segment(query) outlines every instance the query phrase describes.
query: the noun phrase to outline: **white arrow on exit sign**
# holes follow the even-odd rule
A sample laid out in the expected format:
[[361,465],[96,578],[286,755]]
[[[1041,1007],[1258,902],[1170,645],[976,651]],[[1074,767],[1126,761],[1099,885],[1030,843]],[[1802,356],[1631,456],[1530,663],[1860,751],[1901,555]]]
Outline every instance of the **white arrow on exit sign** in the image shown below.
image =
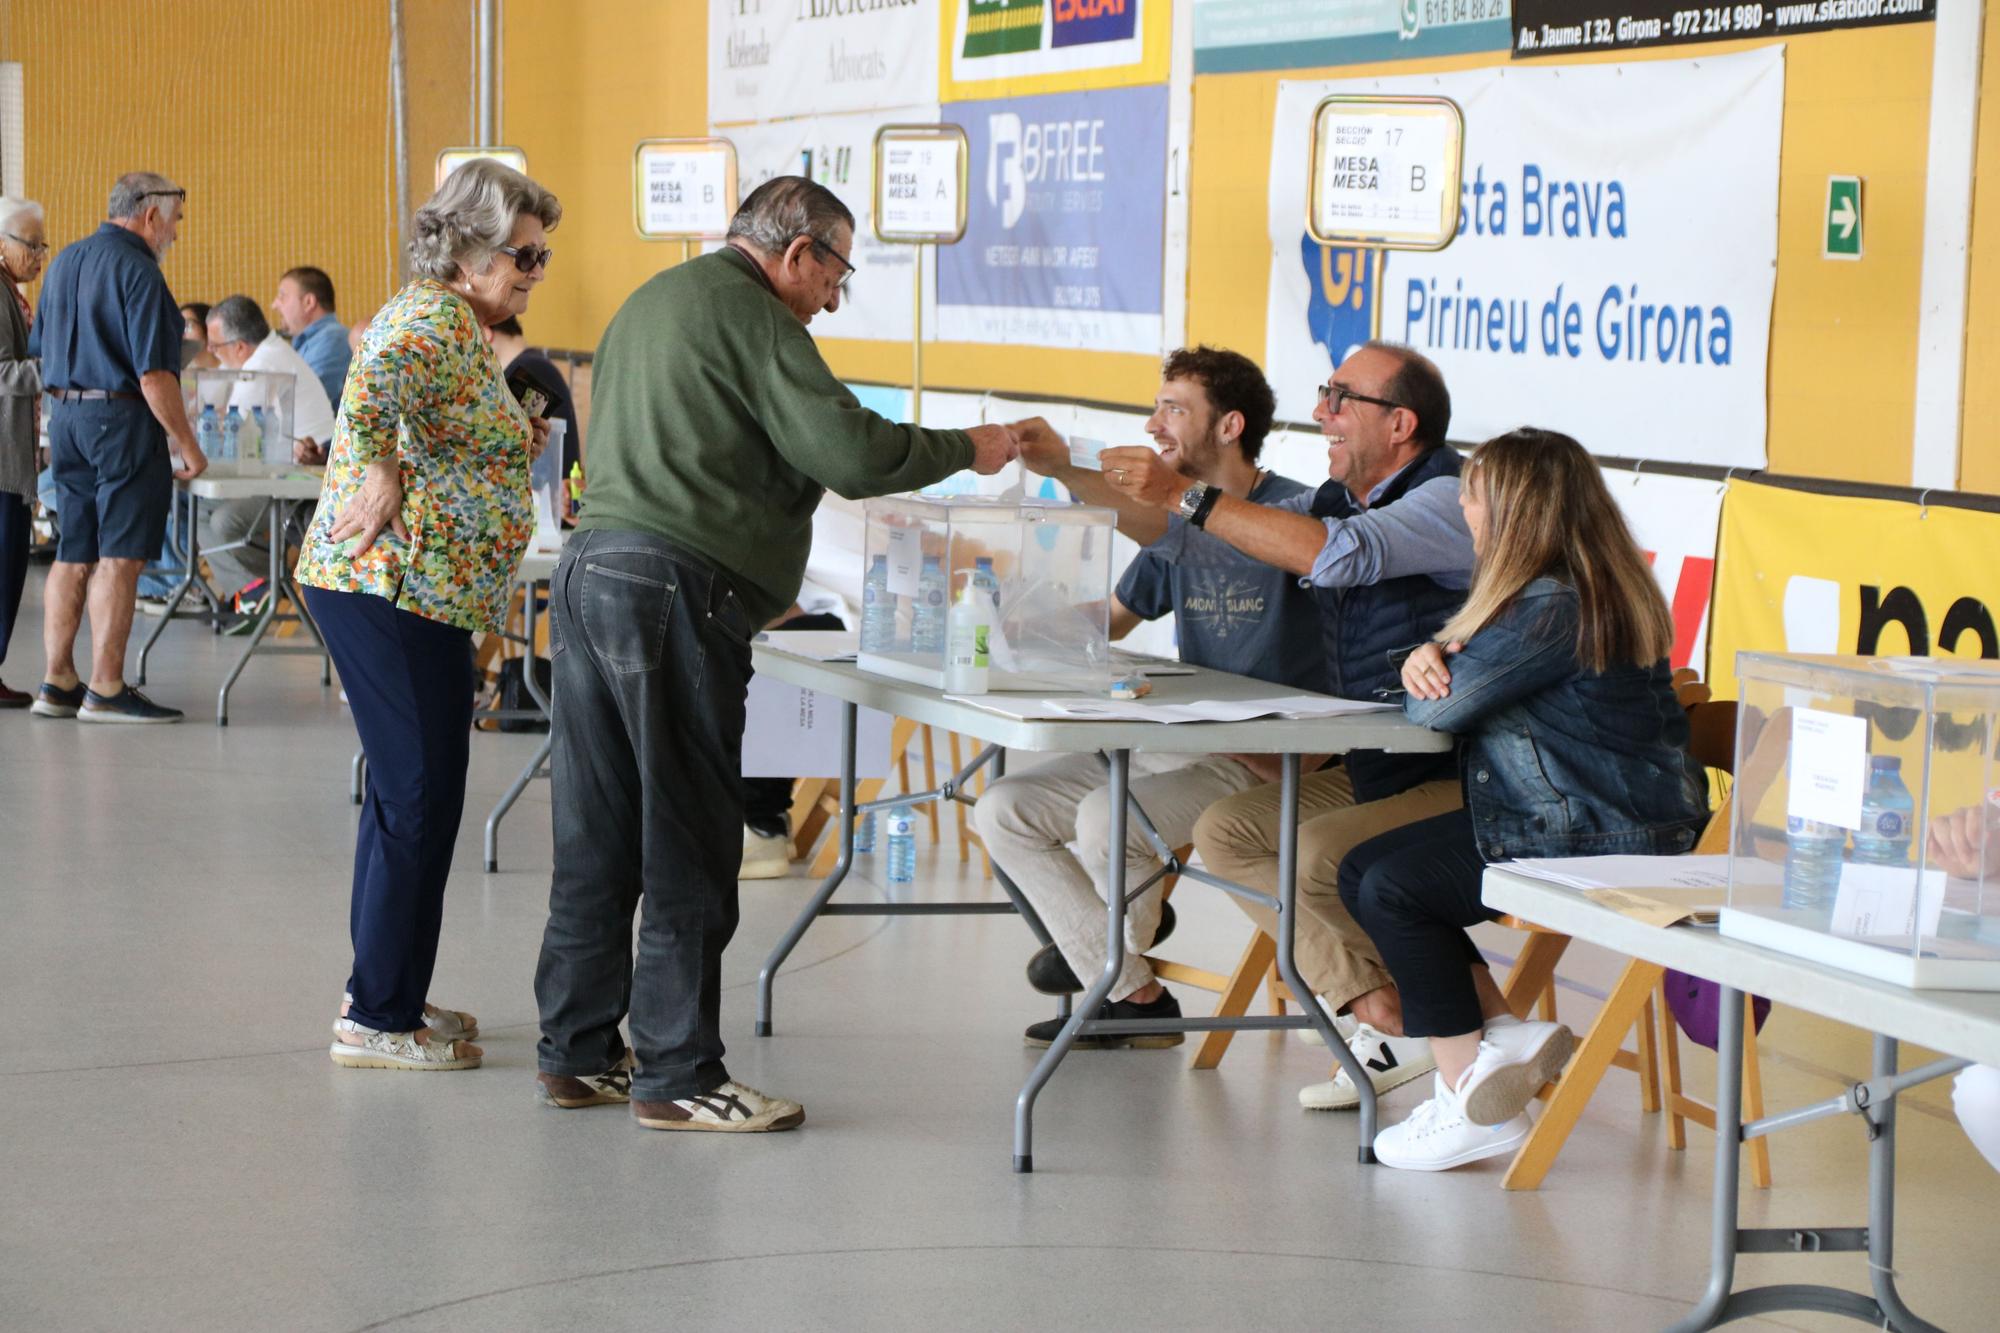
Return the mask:
[[1831,214],[1831,220],[1838,228],[1840,239],[1845,240],[1850,237],[1858,220],[1858,216],[1851,199],[1843,197],[1836,204]]

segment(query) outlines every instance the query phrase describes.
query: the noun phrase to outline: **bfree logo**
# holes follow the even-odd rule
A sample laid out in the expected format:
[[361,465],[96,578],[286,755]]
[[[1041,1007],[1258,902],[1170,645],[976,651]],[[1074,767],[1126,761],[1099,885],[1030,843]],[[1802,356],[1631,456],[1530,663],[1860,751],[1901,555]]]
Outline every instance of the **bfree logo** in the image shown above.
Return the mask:
[[1045,0],[968,0],[962,53],[967,59],[1041,50],[1043,22],[1046,6]]
[[1054,0],[1052,47],[1060,48],[1131,39],[1135,34],[1138,0]]
[[1030,187],[1043,184],[1071,183],[1098,184],[1105,182],[1107,149],[1103,118],[1024,122],[1016,112],[1001,112],[988,114],[989,149],[986,173],[986,195],[989,205],[1000,208],[1002,227],[1013,229],[1027,209]]

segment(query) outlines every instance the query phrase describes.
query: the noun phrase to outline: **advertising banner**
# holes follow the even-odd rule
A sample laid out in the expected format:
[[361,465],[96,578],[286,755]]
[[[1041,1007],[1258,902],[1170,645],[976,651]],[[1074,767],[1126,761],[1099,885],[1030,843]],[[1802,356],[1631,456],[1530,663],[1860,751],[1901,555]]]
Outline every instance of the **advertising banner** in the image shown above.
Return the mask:
[[[1783,101],[1783,51],[1774,48],[1715,58],[1547,69],[1515,67],[1416,77],[1280,83],[1270,171],[1267,366],[1283,419],[1306,420],[1315,384],[1379,321],[1381,337],[1415,346],[1438,362],[1453,392],[1453,439],[1475,441],[1525,423],[1565,431],[1598,454],[1744,467],[1765,464],[1767,357],[1775,267],[1778,160]],[[1366,252],[1320,247],[1305,232],[1309,126],[1318,100],[1334,92],[1437,95],[1452,98],[1465,112],[1466,140],[1457,235],[1442,252],[1392,254],[1380,293]],[[1666,405],[1699,404],[1699,424]]]
[[1158,86],[948,104],[943,117],[964,127],[968,138],[971,183],[967,232],[961,243],[938,251],[937,326],[944,340],[1010,343],[1141,353],[1161,351],[1168,89]]
[[1708,480],[1605,468],[1603,478],[1649,562],[1675,619],[1675,643],[1671,664],[1675,669],[1687,666],[1704,669],[1715,567],[1716,542],[1726,485]]
[[1735,655],[1740,651],[2000,658],[2000,645],[1992,605],[2000,605],[2000,570],[1992,554],[2000,548],[2000,514],[1898,501],[1830,496],[1735,481],[1723,506],[1709,672],[1720,697],[1735,697]]
[[1115,87],[1166,81],[1172,5],[1168,0],[930,0],[950,16],[945,27],[940,96],[950,100]]
[[1729,40],[1776,39],[1818,31],[1935,20],[1937,0],[1765,0],[1761,3],[1688,4],[1685,0],[1514,0],[1512,43],[1515,58]]
[[1383,62],[1505,49],[1513,37],[1510,0],[1193,0],[1195,72],[1204,74]]
[[938,121],[939,107],[930,105],[739,126],[724,131],[735,141],[742,196],[778,174],[802,174],[826,186],[846,204],[857,220],[851,260],[856,270],[838,312],[815,316],[811,328],[815,337],[908,341],[912,335],[912,293],[917,247],[879,241],[872,224],[874,135],[884,123]]
[[939,0],[709,0],[709,121],[714,125],[935,102],[937,98]]

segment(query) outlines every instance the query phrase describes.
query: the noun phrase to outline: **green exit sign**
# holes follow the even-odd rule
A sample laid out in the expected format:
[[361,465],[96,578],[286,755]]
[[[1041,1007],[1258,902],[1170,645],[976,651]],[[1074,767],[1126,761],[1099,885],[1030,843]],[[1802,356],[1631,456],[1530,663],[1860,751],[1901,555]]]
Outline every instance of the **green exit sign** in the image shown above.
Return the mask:
[[1859,260],[1863,252],[1861,181],[1857,176],[1829,176],[1824,231],[1823,258]]

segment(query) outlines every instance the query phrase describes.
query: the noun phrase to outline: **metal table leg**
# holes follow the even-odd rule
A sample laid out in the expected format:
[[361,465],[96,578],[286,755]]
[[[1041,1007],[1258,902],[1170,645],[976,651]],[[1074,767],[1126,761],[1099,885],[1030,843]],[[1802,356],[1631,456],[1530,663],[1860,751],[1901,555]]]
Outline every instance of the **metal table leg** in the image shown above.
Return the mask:
[[218,692],[217,719],[218,726],[228,725],[227,706],[229,692],[266,635],[278,607],[280,589],[281,539],[281,518],[282,502],[274,496],[266,500],[264,517],[267,536],[270,545],[267,567],[267,594],[245,646],[221,684]]
[[489,873],[498,872],[497,835],[501,823],[530,783],[539,777],[552,752],[553,738],[553,709],[551,697],[541,689],[534,667],[536,662],[535,641],[537,621],[537,581],[527,581],[524,603],[524,618],[527,652],[523,662],[523,681],[527,692],[549,721],[550,729],[535,755],[517,776],[490,813],[484,825],[484,869]]
[[1118,750],[1107,753],[1109,773],[1108,798],[1108,875],[1105,892],[1107,911],[1107,954],[1105,966],[1081,999],[1019,1093],[1015,1111],[1013,1166],[1016,1173],[1032,1173],[1032,1119],[1034,1102],[1078,1037],[1087,1017],[1096,1015],[1123,968],[1126,901],[1124,889],[1128,804],[1130,751]]
[[219,606],[197,573],[199,553],[199,498],[191,492],[184,492],[176,488],[170,510],[169,532],[171,536],[173,511],[185,499],[189,515],[184,552],[183,577],[175,587],[161,615],[141,645],[136,662],[134,684],[144,686],[147,681],[147,660],[154,645],[177,614],[182,602],[199,583],[201,590],[197,595],[214,606]]
[[856,817],[856,762],[858,705],[843,700],[841,713],[842,751],[840,782],[840,814],[835,834],[840,840],[837,864],[768,955],[759,973],[757,1010],[754,1031],[758,1037],[772,1034],[773,984],[777,972],[850,871],[854,857],[854,837]]
[[366,755],[365,748],[355,751],[350,766],[350,797],[353,804],[357,806],[363,804],[366,773]]

